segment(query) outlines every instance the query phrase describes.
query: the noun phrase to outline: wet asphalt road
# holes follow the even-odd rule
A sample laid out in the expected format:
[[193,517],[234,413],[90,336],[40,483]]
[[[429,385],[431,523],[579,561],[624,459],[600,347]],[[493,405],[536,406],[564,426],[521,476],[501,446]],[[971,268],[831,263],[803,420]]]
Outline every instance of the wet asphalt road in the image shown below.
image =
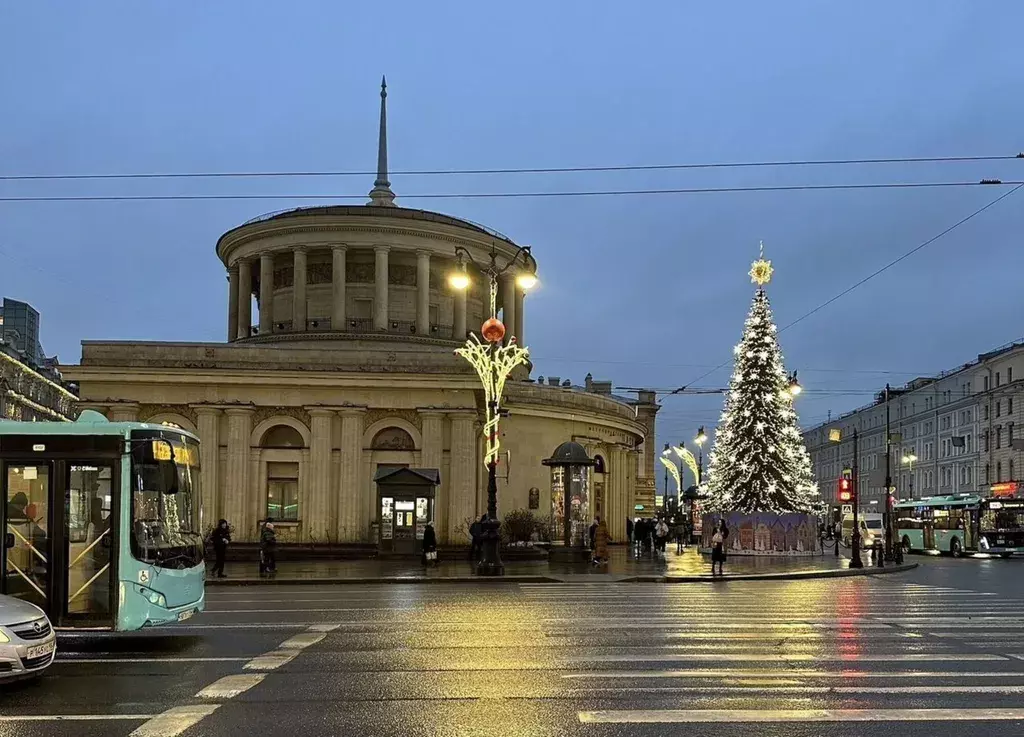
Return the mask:
[[595,735],[890,735],[904,737],[1024,734],[1024,561],[916,559],[923,565],[917,571],[889,576],[789,582],[726,582],[710,584],[617,584],[379,585],[236,587],[210,589],[208,612],[184,626],[128,636],[78,634],[61,638],[59,659],[42,680],[0,688],[0,736],[17,735],[254,735]]

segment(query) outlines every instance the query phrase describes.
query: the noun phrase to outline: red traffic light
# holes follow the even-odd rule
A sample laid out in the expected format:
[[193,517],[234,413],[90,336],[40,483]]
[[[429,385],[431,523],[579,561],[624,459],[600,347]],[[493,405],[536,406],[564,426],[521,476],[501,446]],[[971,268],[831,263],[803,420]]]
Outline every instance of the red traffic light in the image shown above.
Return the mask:
[[838,495],[840,502],[847,502],[851,501],[852,495],[852,479],[844,478],[839,479]]
[[842,502],[847,502],[851,501],[851,491],[840,491],[839,496],[839,500]]

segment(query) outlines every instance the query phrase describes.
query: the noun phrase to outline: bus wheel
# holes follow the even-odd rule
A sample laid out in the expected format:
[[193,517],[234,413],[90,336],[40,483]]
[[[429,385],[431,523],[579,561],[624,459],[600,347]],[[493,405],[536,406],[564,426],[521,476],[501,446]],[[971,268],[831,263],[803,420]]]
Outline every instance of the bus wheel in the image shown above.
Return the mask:
[[1003,553],[999,555],[1001,556],[1000,557],[1004,559],[1008,559],[1012,557],[1012,553]]
[[951,553],[954,558],[958,558],[962,557],[962,550],[960,542],[958,539],[954,538],[951,543],[950,550]]
[[905,554],[909,554],[912,550],[911,546],[911,542],[908,536],[904,536],[902,539],[902,547]]

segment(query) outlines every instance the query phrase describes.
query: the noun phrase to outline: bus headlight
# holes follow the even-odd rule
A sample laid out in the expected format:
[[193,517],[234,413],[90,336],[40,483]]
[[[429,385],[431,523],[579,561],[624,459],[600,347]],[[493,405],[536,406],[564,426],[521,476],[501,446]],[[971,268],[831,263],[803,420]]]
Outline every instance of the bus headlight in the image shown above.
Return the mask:
[[156,591],[140,586],[139,589],[142,596],[148,600],[152,604],[161,607],[166,608],[166,599],[164,595]]
[[10,643],[10,639],[2,629],[0,629],[0,644]]

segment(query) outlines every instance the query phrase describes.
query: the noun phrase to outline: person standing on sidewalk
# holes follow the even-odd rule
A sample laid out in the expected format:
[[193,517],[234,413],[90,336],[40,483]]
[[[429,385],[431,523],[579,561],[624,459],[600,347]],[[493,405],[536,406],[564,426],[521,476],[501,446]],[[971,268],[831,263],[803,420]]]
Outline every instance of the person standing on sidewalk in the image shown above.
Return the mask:
[[607,524],[598,516],[595,521],[596,527],[594,533],[593,558],[593,563],[598,566],[605,565],[608,561],[608,546],[609,536]]
[[263,528],[260,538],[260,551],[261,575],[265,574],[270,577],[276,575],[276,549],[277,541],[273,522],[267,521]]
[[487,519],[486,513],[477,521],[475,521],[470,525],[469,532],[471,538],[470,561],[475,563],[478,559],[482,548],[482,538],[484,531],[484,524]]
[[231,539],[230,532],[230,527],[228,523],[225,519],[220,519],[217,526],[211,534],[211,541],[214,549],[215,557],[215,563],[210,575],[220,578],[226,578],[224,570],[225,566],[226,552]]
[[626,533],[629,547],[633,545],[634,528],[634,524],[631,518],[627,517],[626,526]]
[[437,565],[438,563],[436,534],[432,523],[428,523],[424,530],[422,545],[423,549],[422,561],[424,566]]
[[718,565],[719,569],[718,573],[724,576],[724,563],[726,559],[726,544],[729,532],[724,519],[720,519],[711,538],[712,546],[712,575],[715,575],[715,566]]

